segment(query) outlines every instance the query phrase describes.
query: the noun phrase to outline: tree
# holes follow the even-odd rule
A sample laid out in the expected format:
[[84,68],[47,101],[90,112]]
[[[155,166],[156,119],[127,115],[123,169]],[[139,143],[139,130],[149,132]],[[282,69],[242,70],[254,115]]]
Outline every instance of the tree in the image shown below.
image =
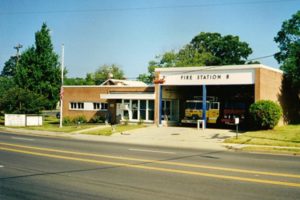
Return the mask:
[[105,81],[110,78],[119,79],[125,79],[123,70],[118,66],[114,64],[110,65],[103,65],[101,66],[95,71],[94,76],[95,84],[98,85],[102,84]]
[[246,42],[241,42],[238,36],[227,35],[222,37],[220,33],[209,33],[201,32],[200,34],[193,38],[190,43],[194,49],[196,49],[198,53],[206,52],[207,53],[211,53],[214,58],[212,62],[208,62],[207,65],[223,65],[244,64],[247,58],[252,52],[252,50]]
[[51,43],[50,31],[46,24],[44,23],[41,28],[41,30],[35,33],[35,46],[30,47],[23,52],[18,63],[16,70],[15,83],[20,87],[38,94],[44,96],[47,100],[46,109],[51,109],[55,108],[56,104],[59,99],[59,93],[61,84],[60,69],[58,59],[58,55],[54,52],[52,42]]
[[[0,102],[1,100],[2,99],[6,97],[4,97],[9,89],[14,87],[15,85],[13,79],[13,78],[5,76],[0,76]],[[0,106],[0,113],[4,110],[2,109],[6,106]]]
[[64,80],[64,85],[95,85],[95,82],[94,77],[92,73],[87,73],[85,78],[78,77],[72,78],[65,77]]
[[202,32],[194,37],[189,44],[186,45],[177,52],[174,51],[166,52],[162,55],[156,57],[157,61],[153,61],[149,62],[148,69],[149,75],[143,74],[139,75],[139,80],[146,81],[147,84],[149,80],[154,77],[153,71],[157,67],[176,67],[199,66],[226,65],[232,64],[242,64],[246,63],[247,58],[252,52],[252,50],[246,42],[241,42],[238,36],[234,36],[230,35],[222,36],[218,33],[206,33]]
[[9,89],[4,93],[0,97],[0,110],[4,111],[5,113],[26,114],[37,114],[44,108],[47,101],[44,96],[40,95],[29,90],[18,87],[14,87]]
[[17,57],[15,56],[11,56],[8,61],[6,61],[2,70],[1,75],[2,76],[12,77],[14,76],[16,71],[16,67]]
[[293,15],[292,15],[291,19],[284,21],[282,25],[281,29],[277,34],[277,35],[274,39],[277,44],[278,42],[278,46],[281,52],[275,54],[275,58],[281,66],[280,68],[284,71],[285,77],[291,81],[293,87],[300,91],[300,10]]
[[148,73],[150,74],[143,73],[145,74],[140,74],[137,79],[138,80],[148,84],[152,84],[152,82],[155,77],[155,68],[156,68],[160,66],[156,61],[153,60],[148,63]]

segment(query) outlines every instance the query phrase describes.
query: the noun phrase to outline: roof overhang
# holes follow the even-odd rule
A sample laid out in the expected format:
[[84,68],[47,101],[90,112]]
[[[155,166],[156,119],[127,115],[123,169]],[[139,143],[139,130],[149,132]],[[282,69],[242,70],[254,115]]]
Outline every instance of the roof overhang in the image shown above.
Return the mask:
[[154,100],[155,98],[155,94],[153,93],[113,93],[109,94],[100,94],[100,98],[103,99],[127,99],[144,100]]

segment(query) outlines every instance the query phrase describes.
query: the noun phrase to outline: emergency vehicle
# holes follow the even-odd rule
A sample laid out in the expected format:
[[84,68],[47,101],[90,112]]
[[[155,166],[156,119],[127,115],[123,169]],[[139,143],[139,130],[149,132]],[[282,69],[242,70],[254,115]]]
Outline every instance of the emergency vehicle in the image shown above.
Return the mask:
[[[197,122],[197,120],[202,119],[202,100],[196,100],[198,99],[202,99],[201,97],[196,99],[196,96],[194,100],[186,100],[185,105],[185,115],[183,119],[180,121],[183,123],[187,123],[196,124]],[[207,123],[209,123],[216,124],[220,114],[220,102],[214,97],[207,97],[206,106],[206,119]]]

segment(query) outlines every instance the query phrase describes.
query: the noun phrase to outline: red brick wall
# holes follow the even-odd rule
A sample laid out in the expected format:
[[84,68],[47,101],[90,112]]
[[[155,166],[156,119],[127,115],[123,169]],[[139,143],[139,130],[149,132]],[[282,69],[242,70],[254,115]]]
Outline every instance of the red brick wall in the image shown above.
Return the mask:
[[[102,114],[97,111],[75,110],[70,110],[69,107],[70,102],[107,102],[106,98],[105,100],[100,98],[100,94],[107,94],[111,92],[154,92],[154,88],[152,87],[127,87],[105,86],[77,86],[79,87],[74,86],[70,87],[66,86],[64,87],[63,108],[63,117],[68,117],[73,118],[80,115],[84,115],[88,121],[97,115],[101,115]],[[113,115],[114,118],[116,109],[116,103],[113,99],[108,102],[109,104],[109,108]]]

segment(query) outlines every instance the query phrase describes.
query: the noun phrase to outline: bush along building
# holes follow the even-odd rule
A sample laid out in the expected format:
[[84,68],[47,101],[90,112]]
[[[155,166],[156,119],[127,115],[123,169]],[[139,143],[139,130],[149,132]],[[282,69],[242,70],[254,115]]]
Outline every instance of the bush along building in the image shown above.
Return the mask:
[[245,122],[248,117],[248,111],[251,104],[260,100],[271,100],[281,104],[281,87],[283,74],[281,70],[276,69],[260,64],[252,65],[236,65],[196,67],[156,68],[154,84],[150,86],[138,81],[133,81],[109,79],[99,86],[64,86],[64,101],[63,108],[64,117],[68,117],[73,118],[79,115],[83,115],[89,121],[97,117],[108,118],[114,122],[125,122],[136,123],[140,122],[149,123],[154,123],[158,125],[182,125],[195,123],[200,119],[205,119],[207,124],[230,124],[234,123],[234,118],[238,117],[241,123]]

